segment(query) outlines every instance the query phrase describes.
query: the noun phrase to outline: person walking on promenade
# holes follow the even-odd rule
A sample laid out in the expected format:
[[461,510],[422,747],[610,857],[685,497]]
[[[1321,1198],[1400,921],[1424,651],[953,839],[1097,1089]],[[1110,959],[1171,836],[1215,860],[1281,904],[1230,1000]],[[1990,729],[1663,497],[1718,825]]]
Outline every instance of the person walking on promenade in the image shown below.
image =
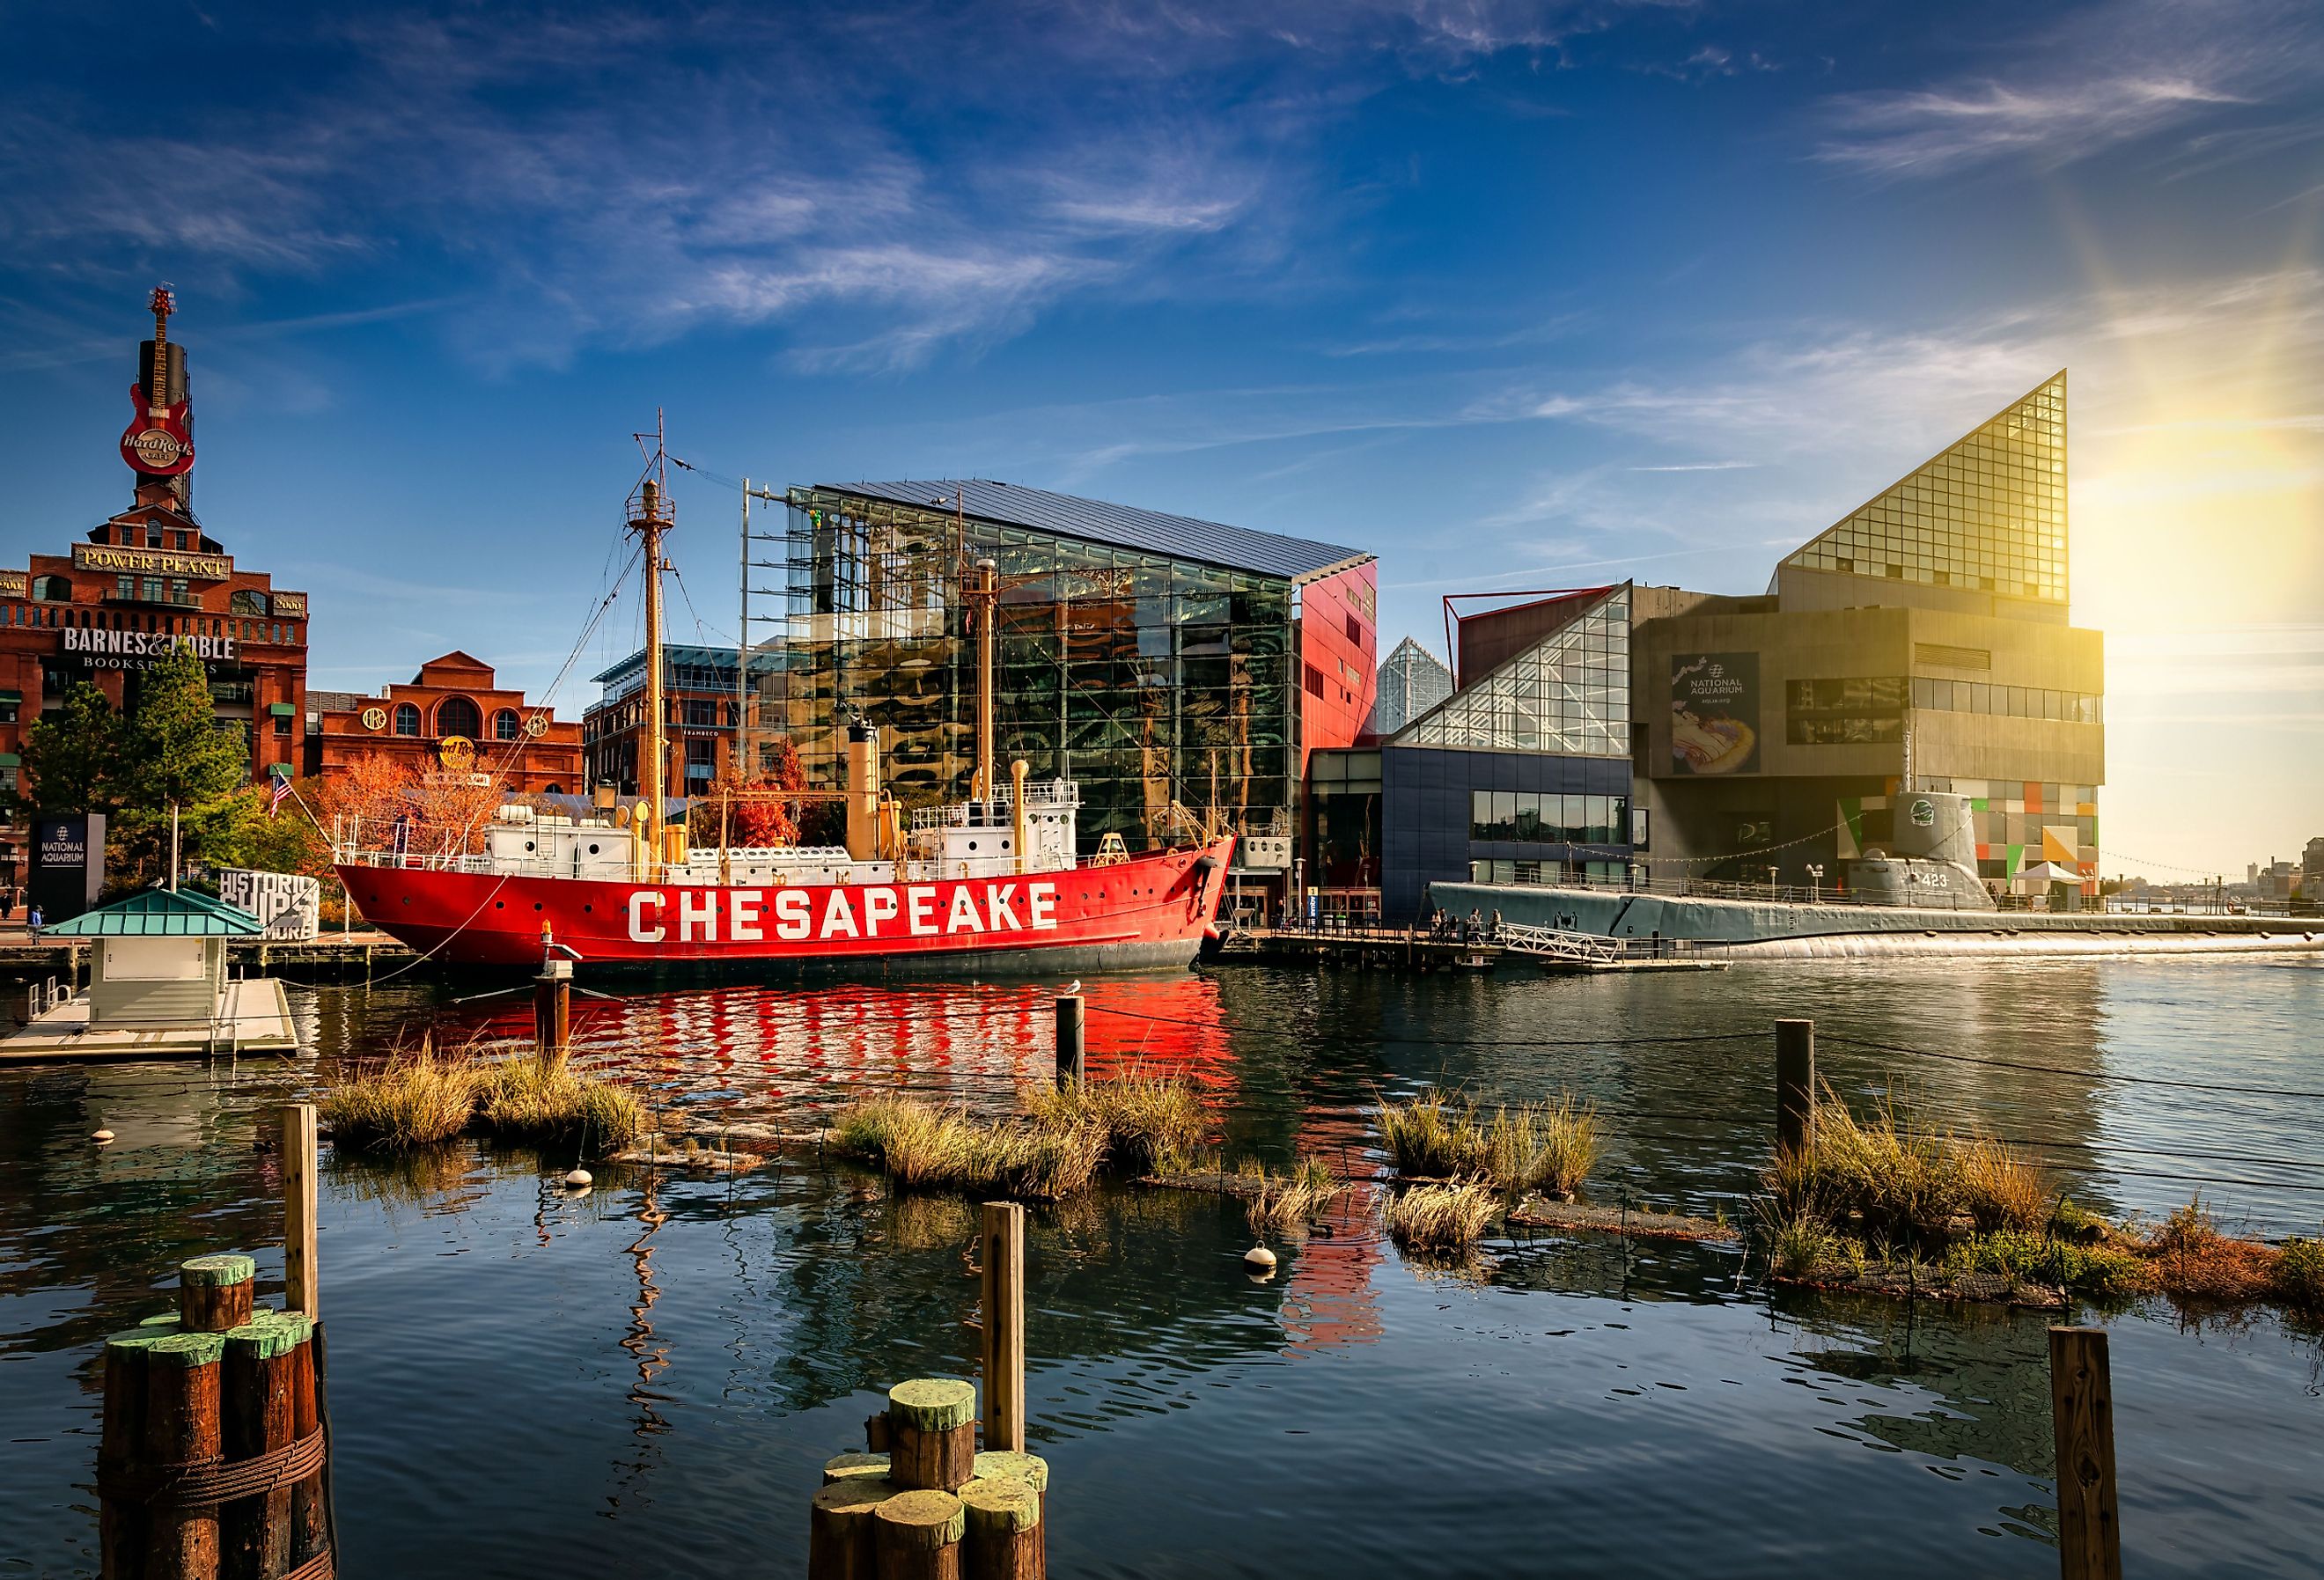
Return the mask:
[[28,914],[28,927],[31,938],[35,942],[39,940],[43,923],[43,918],[41,907],[35,903],[31,909]]

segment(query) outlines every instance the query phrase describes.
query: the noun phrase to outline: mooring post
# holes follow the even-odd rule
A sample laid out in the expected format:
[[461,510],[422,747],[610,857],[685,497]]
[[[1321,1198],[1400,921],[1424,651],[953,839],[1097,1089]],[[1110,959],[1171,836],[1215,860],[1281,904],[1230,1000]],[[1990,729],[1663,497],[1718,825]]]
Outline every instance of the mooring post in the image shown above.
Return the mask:
[[1776,1141],[1778,1152],[1798,1152],[1813,1141],[1815,1087],[1813,1021],[1800,1019],[1780,1019],[1775,1021]]
[[316,1105],[309,1104],[286,1104],[281,1113],[281,1178],[285,1214],[285,1310],[314,1319],[319,1317],[317,1250],[318,1141]]
[[1081,1084],[1084,1076],[1084,1044],[1085,1001],[1081,994],[1060,995],[1056,1001],[1055,1036],[1056,1082],[1060,1091]]
[[982,1205],[982,1418],[984,1447],[989,1451],[1024,1452],[1026,1427],[1024,1320],[1024,1208],[1015,1203],[990,1202]]
[[537,1049],[541,1058],[561,1063],[569,1054],[569,1040],[572,966],[569,960],[551,959],[545,962],[542,973],[534,979],[534,1001]]
[[2122,1580],[2107,1336],[2102,1328],[2054,1326],[2048,1331],[2059,1514],[2059,1544],[2061,1580]]

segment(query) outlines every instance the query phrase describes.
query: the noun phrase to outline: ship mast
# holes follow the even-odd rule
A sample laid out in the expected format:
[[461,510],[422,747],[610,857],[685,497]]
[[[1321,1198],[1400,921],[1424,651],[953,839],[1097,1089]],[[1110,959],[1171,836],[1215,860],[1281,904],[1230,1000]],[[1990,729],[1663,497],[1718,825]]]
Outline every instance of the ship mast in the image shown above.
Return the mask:
[[654,439],[645,476],[629,502],[627,531],[641,538],[644,586],[645,737],[639,761],[639,789],[643,806],[647,861],[642,881],[658,882],[662,865],[664,781],[666,744],[660,574],[665,566],[660,540],[673,524],[666,490],[666,460],[662,415],[658,410],[656,431],[633,435],[642,449],[649,436]]

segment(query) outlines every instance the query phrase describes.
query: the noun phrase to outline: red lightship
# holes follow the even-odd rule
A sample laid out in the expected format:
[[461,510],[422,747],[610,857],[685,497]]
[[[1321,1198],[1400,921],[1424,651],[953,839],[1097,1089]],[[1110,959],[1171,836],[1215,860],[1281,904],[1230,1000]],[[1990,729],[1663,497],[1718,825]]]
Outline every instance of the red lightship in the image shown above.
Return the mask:
[[1033,784],[1021,760],[1001,783],[991,763],[992,610],[999,586],[991,561],[980,563],[967,589],[980,638],[978,757],[969,800],[903,814],[883,790],[878,728],[860,721],[849,727],[848,789],[843,794],[767,792],[783,799],[844,799],[845,845],[738,846],[692,842],[693,827],[667,827],[660,781],[664,750],[660,611],[661,534],[670,526],[657,457],[632,504],[630,529],[642,539],[645,583],[645,734],[639,800],[567,817],[513,803],[498,807],[476,852],[464,831],[433,854],[411,850],[407,831],[392,831],[386,849],[364,849],[360,827],[339,844],[336,869],[368,922],[435,959],[473,965],[539,965],[546,934],[592,966],[829,968],[873,973],[1065,973],[1190,963],[1214,924],[1234,840],[1180,813],[1185,845],[1131,856],[1115,847],[1085,863],[1076,855],[1077,787],[1064,778]]

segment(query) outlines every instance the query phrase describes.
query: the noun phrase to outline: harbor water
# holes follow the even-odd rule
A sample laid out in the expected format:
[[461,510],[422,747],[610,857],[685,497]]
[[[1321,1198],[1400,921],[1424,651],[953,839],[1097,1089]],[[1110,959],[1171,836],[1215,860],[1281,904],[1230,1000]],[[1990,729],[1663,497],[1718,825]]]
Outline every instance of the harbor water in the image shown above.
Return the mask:
[[[1245,1276],[1240,1209],[1208,1195],[1111,1188],[1030,1214],[1027,1345],[1032,1446],[1052,1461],[1049,1562],[1057,1575],[1830,1574],[2046,1575],[2056,1573],[2044,1314],[1771,1291],[1758,1260],[1735,1248],[1518,1232],[1455,1266],[1408,1262],[1383,1240],[1360,1189],[1264,1283]],[[672,1178],[606,1164],[586,1196],[556,1183],[574,1159],[463,1144],[396,1161],[326,1150],[319,1247],[344,1575],[803,1572],[807,1496],[892,1381],[974,1370],[973,1205],[890,1192],[878,1178],[808,1150],[733,1178]],[[1492,978],[1236,970],[1089,980],[1091,1074],[1170,1070],[1202,1083],[1228,1159],[1320,1156],[1359,1182],[1379,1165],[1367,1112],[1379,1096],[1438,1083],[1492,1102],[1575,1092],[1604,1115],[1609,1145],[1587,1197],[1748,1221],[1772,1132],[1772,1020],[1813,1018],[1821,1076],[1852,1104],[1895,1095],[1927,1120],[2024,1142],[2087,1205],[2156,1217],[2200,1193],[2226,1224],[2272,1237],[2323,1228],[2324,969],[2246,959],[1796,962],[1676,975],[1551,979],[1509,966]],[[327,1083],[340,1064],[429,1036],[440,1047],[525,1033],[522,995],[466,1003],[412,981],[291,990],[312,1054],[295,1059],[0,1069],[0,1576],[96,1574],[94,1474],[103,1336],[170,1305],[179,1260],[215,1249],[256,1252],[264,1298],[281,1270],[275,1159],[253,1144],[267,1107]],[[896,1088],[995,1113],[1050,1071],[1050,985],[950,984],[624,991],[576,1003],[577,1057],[689,1121],[814,1124],[862,1093]],[[2324,1525],[2324,1356],[2317,1334],[2269,1312],[2196,1322],[2159,1303],[2087,1317],[2110,1328],[2126,1570],[2146,1575],[2312,1574]]]

